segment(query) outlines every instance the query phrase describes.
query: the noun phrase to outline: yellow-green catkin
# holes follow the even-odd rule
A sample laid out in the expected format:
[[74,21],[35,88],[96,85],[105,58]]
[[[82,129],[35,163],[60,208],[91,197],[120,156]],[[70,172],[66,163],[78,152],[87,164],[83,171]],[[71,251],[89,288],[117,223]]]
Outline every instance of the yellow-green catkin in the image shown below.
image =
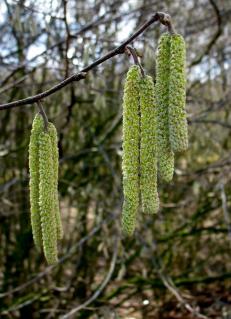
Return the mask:
[[39,173],[40,177],[39,188],[39,201],[41,221],[42,234],[44,254],[49,265],[57,262],[57,231],[56,218],[54,208],[54,179],[53,158],[51,141],[50,136],[47,132],[42,132],[39,136]]
[[160,39],[158,46],[156,68],[156,97],[157,119],[157,143],[158,163],[158,167],[159,175],[163,180],[167,182],[171,181],[173,176],[174,170],[174,154],[171,148],[169,137],[169,118],[168,114],[169,104],[169,86],[170,64],[170,34],[163,34]]
[[157,213],[159,206],[159,200],[157,188],[157,144],[156,131],[156,109],[154,91],[154,84],[151,76],[145,76],[140,82],[140,100],[141,122],[141,134],[140,157],[140,187],[141,195],[142,209],[144,213]]
[[43,131],[43,121],[41,115],[37,114],[34,119],[33,123],[30,137],[29,150],[29,164],[30,180],[29,184],[30,192],[30,200],[31,220],[33,239],[36,247],[39,249],[42,247],[42,235],[41,224],[39,204],[39,160],[38,162],[39,154],[39,144],[38,142],[40,133]]
[[139,94],[140,76],[140,72],[139,67],[135,65],[130,68],[127,75],[124,88],[123,105],[123,155],[122,160],[123,182],[123,186],[124,200],[122,214],[122,229],[125,234],[132,235],[135,229],[137,212],[139,207],[139,154],[140,134],[139,130],[140,126]]
[[178,34],[172,35],[170,40],[171,44],[170,57],[170,68],[169,91],[169,125],[170,139],[171,147],[174,152],[178,152],[185,151],[188,147],[188,131],[186,115],[185,107],[186,93],[186,83],[185,60],[185,42],[182,36]]
[[50,136],[52,149],[53,161],[54,184],[53,186],[54,188],[53,193],[54,191],[54,208],[56,220],[57,232],[57,238],[58,240],[62,238],[63,236],[63,232],[61,218],[59,206],[58,187],[58,181],[59,161],[59,155],[57,143],[58,143],[57,135],[57,131],[56,128],[53,123],[49,123],[48,130]]

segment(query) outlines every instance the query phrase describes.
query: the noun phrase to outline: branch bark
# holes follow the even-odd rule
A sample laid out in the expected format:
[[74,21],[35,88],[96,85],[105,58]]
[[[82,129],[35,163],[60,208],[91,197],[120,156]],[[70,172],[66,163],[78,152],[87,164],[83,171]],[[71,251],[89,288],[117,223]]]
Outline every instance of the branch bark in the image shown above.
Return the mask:
[[99,65],[115,56],[119,55],[124,53],[128,44],[129,44],[141,34],[150,26],[154,23],[158,21],[164,25],[166,25],[166,19],[170,19],[169,15],[162,12],[157,12],[151,16],[149,20],[148,20],[132,35],[120,45],[92,63],[83,69],[78,73],[76,73],[67,78],[51,88],[43,92],[33,96],[28,97],[23,99],[0,105],[0,111],[2,110],[9,109],[21,106],[26,105],[32,104],[49,96],[60,90],[69,84],[73,82],[79,81],[82,79],[84,79],[89,71],[95,68]]

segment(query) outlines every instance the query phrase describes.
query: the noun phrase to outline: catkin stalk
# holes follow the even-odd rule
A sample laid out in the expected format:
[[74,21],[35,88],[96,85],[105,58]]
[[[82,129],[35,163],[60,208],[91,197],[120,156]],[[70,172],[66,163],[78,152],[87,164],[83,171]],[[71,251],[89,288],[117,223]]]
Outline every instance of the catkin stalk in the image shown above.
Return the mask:
[[132,66],[128,72],[124,87],[123,106],[123,156],[122,161],[123,183],[124,200],[122,214],[122,229],[125,234],[132,235],[135,229],[137,212],[139,207],[139,148],[140,138],[139,129],[140,125],[139,104],[140,71],[138,66]]
[[186,91],[186,84],[185,61],[185,44],[184,40],[182,36],[178,34],[172,35],[170,40],[171,44],[170,63],[170,69],[169,92],[169,125],[170,139],[171,147],[174,152],[178,152],[185,151],[188,147],[188,131],[186,115],[185,109]]
[[31,220],[33,239],[36,247],[39,249],[42,247],[42,235],[41,224],[39,204],[39,164],[38,160],[39,156],[39,146],[38,141],[39,135],[43,129],[43,121],[41,115],[37,114],[35,117],[32,125],[32,129],[30,137],[29,150],[29,164],[30,180],[29,184],[30,192],[30,200]]
[[54,210],[54,196],[53,189],[54,181],[53,158],[51,140],[49,134],[46,132],[42,132],[39,136],[39,172],[40,176],[39,189],[39,201],[42,233],[44,253],[48,264],[53,264],[57,262],[57,233],[56,218]]
[[159,174],[162,179],[167,182],[171,181],[173,176],[174,170],[174,154],[171,148],[169,137],[169,118],[168,114],[169,104],[169,84],[170,62],[170,35],[166,34],[163,34],[160,39],[158,46],[157,56],[156,75],[156,89],[157,123],[157,142],[158,162],[158,166]]
[[59,206],[58,189],[58,180],[59,160],[59,154],[57,144],[58,140],[57,139],[57,132],[56,127],[52,124],[54,123],[49,123],[49,127],[48,128],[51,141],[52,150],[53,158],[53,165],[54,183],[53,188],[54,186],[54,209],[56,221],[57,231],[57,238],[58,240],[62,238],[63,236],[63,232],[61,218]]
[[156,136],[156,107],[154,99],[154,84],[152,78],[149,76],[145,76],[145,78],[140,80],[140,99],[141,121],[141,136],[140,159],[140,185],[141,195],[142,209],[144,213],[157,213],[159,206],[159,201],[157,187],[157,152],[156,145],[157,141]]

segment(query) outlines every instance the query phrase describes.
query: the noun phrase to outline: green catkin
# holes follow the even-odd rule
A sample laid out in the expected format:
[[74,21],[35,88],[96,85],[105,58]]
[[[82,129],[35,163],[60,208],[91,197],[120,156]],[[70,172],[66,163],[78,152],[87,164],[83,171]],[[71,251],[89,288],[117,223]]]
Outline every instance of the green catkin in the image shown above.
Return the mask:
[[139,67],[135,65],[130,68],[128,72],[124,87],[123,108],[123,156],[122,161],[123,183],[124,200],[122,214],[122,229],[125,234],[132,235],[135,229],[137,212],[139,207],[139,153],[140,133],[139,96],[140,74]]
[[39,201],[41,221],[42,234],[44,254],[49,265],[57,262],[57,232],[56,219],[54,209],[54,196],[53,189],[54,181],[53,158],[51,140],[49,134],[46,132],[42,132],[39,136],[39,172],[40,176],[39,189]]
[[51,141],[52,150],[53,158],[53,162],[54,182],[54,208],[56,220],[57,230],[57,239],[60,240],[63,236],[63,232],[61,219],[59,206],[58,189],[58,179],[59,159],[59,154],[57,144],[58,141],[57,136],[57,132],[56,127],[52,124],[54,123],[49,123],[49,125],[48,129]]
[[37,114],[34,119],[32,126],[31,137],[30,135],[29,152],[29,164],[30,180],[29,184],[30,192],[30,200],[31,220],[33,239],[36,247],[39,249],[42,247],[42,235],[40,215],[39,204],[39,164],[38,160],[39,156],[39,146],[38,141],[39,135],[43,129],[43,121],[41,115]]
[[144,213],[157,213],[159,206],[159,201],[157,187],[157,168],[156,139],[156,109],[154,97],[154,84],[151,76],[145,76],[145,78],[141,79],[140,86],[140,100],[141,122],[141,136],[140,159],[140,187],[141,195],[142,209]]
[[182,36],[178,34],[171,35],[170,66],[169,93],[169,125],[170,139],[171,147],[174,152],[178,152],[185,151],[188,147],[188,131],[186,115],[185,109],[186,91],[186,83],[185,60],[185,44],[184,40]]
[[158,164],[159,175],[164,181],[168,182],[172,180],[174,171],[174,154],[171,148],[169,137],[169,118],[168,114],[169,98],[169,84],[170,62],[170,35],[166,34],[163,34],[160,39],[158,46],[157,56],[156,75],[156,96],[157,118],[157,142]]

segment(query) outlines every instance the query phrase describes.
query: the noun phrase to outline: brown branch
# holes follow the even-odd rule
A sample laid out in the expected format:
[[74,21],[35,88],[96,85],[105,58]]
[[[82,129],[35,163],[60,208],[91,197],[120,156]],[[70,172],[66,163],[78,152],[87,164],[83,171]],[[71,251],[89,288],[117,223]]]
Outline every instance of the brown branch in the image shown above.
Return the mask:
[[187,301],[181,294],[170,276],[166,274],[163,270],[162,262],[157,253],[157,249],[158,249],[157,245],[152,243],[152,244],[147,243],[142,237],[137,238],[139,239],[143,246],[150,249],[151,251],[151,261],[154,268],[158,274],[163,284],[175,297],[180,304],[189,312],[194,316],[197,318],[204,319],[209,319],[208,317],[202,314],[198,311],[198,307],[193,306],[189,303]]
[[49,124],[47,116],[42,105],[41,101],[39,99],[37,103],[37,104],[39,111],[39,112],[42,116],[44,124],[44,129],[47,133],[48,129],[48,124]]
[[86,73],[95,68],[99,65],[117,55],[125,53],[125,47],[129,44],[141,34],[150,26],[154,23],[158,21],[166,26],[166,17],[167,15],[169,20],[169,16],[162,12],[157,12],[152,15],[150,19],[145,22],[138,30],[125,41],[117,47],[103,56],[92,63],[88,66],[83,69],[78,73],[76,73],[67,78],[53,87],[43,92],[33,96],[27,97],[27,98],[0,105],[0,110],[9,109],[25,105],[32,104],[62,89],[62,88],[75,81],[79,81],[86,77]]
[[62,0],[63,6],[64,16],[63,20],[65,25],[66,34],[65,49],[65,78],[69,76],[69,64],[68,53],[70,41],[71,38],[70,33],[69,26],[67,20],[67,0]]
[[127,51],[129,55],[132,55],[133,59],[135,64],[139,66],[141,73],[144,78],[145,74],[145,73],[143,68],[140,62],[139,63],[139,59],[136,51],[132,46],[128,45],[126,48]]
[[0,299],[6,297],[23,290],[25,289],[29,286],[33,284],[49,274],[53,269],[57,267],[71,257],[83,244],[91,238],[98,232],[99,232],[104,224],[110,222],[112,218],[108,218],[102,222],[98,225],[93,228],[86,236],[81,238],[77,243],[73,245],[67,253],[59,259],[58,263],[48,266],[41,272],[37,273],[36,276],[21,285],[6,292],[0,293]]
[[164,18],[163,19],[162,24],[163,24],[168,28],[168,32],[173,35],[176,33],[174,26],[173,26],[171,18],[169,14],[165,14]]
[[222,19],[220,11],[215,1],[213,0],[209,0],[210,3],[213,8],[214,12],[216,16],[217,24],[217,31],[207,45],[207,46],[202,54],[191,63],[190,67],[194,66],[200,63],[202,60],[204,56],[208,55],[211,50],[213,46],[216,42],[222,33]]
[[118,252],[118,247],[119,239],[118,236],[115,240],[113,255],[111,261],[109,269],[107,274],[100,285],[96,290],[91,297],[82,304],[74,308],[63,316],[59,318],[65,319],[72,318],[74,314],[75,314],[81,310],[86,308],[89,305],[96,300],[108,284],[113,274],[116,264]]

